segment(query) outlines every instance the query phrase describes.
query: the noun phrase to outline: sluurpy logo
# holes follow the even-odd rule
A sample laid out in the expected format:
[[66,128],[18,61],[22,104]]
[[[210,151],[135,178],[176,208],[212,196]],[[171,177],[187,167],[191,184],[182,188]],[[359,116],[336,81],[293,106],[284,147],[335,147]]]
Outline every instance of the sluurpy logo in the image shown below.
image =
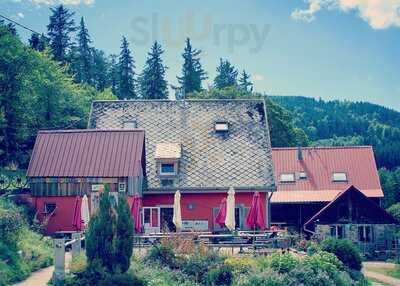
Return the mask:
[[265,43],[270,30],[270,24],[234,23],[227,23],[215,22],[216,17],[211,14],[198,15],[191,11],[186,11],[182,17],[173,19],[169,16],[153,13],[147,17],[143,16],[139,16],[132,19],[130,23],[131,27],[131,32],[129,36],[130,41],[137,45],[146,45],[159,39],[169,46],[181,46],[185,39],[189,37],[198,43],[205,42],[212,45],[225,48],[230,53],[234,53],[238,47],[248,47],[249,53],[256,53],[260,52]]

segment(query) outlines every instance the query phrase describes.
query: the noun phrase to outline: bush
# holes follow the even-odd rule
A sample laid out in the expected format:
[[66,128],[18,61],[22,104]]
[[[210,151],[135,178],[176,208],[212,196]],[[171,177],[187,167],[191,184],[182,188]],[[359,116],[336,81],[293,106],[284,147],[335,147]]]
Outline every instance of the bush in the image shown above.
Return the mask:
[[267,257],[268,265],[270,267],[274,270],[280,273],[286,273],[290,271],[296,267],[299,263],[299,261],[295,256],[290,253],[286,253],[282,254],[278,252],[274,252],[271,256]]
[[362,267],[362,260],[357,246],[350,241],[345,239],[328,238],[322,241],[321,246],[322,250],[335,254],[338,259],[346,266],[351,269],[360,271]]
[[393,205],[388,208],[387,211],[400,222],[400,203],[397,203]]
[[150,249],[146,257],[146,261],[153,263],[155,262],[160,264],[160,265],[169,267],[173,269],[177,267],[177,258],[174,251],[173,250],[170,246],[163,244],[157,244],[150,248]]
[[193,277],[196,282],[200,283],[205,281],[209,270],[214,268],[222,264],[225,258],[212,251],[208,251],[202,255],[193,255],[188,257],[182,264],[181,269],[183,273],[189,276]]
[[244,276],[240,277],[237,283],[238,286],[280,286],[285,285],[284,278],[286,278],[282,275],[276,272],[271,269],[267,269],[263,271],[258,271],[248,276]]
[[254,259],[249,257],[235,257],[231,256],[224,261],[225,264],[231,266],[232,269],[234,274],[245,274],[251,271],[256,265],[256,263]]
[[228,286],[232,285],[233,280],[233,276],[232,269],[230,266],[224,265],[223,266],[211,269],[208,273],[207,278],[207,283],[205,284],[212,286]]

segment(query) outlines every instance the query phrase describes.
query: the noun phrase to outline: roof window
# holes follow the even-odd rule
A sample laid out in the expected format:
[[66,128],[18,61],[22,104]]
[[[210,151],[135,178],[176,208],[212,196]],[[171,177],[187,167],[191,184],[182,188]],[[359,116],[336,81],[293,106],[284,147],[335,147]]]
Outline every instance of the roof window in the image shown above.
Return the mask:
[[123,124],[123,129],[136,129],[137,127],[137,122],[133,120],[129,120],[131,121],[125,121]]
[[280,182],[283,183],[288,183],[295,182],[295,174],[293,173],[282,173],[280,176]]
[[332,181],[335,182],[347,182],[347,174],[344,172],[334,172],[332,177]]
[[299,179],[303,180],[307,179],[307,173],[303,171],[301,172],[299,172]]
[[215,122],[214,128],[216,132],[223,133],[228,132],[229,130],[229,126],[228,122],[224,121],[218,121],[220,122]]

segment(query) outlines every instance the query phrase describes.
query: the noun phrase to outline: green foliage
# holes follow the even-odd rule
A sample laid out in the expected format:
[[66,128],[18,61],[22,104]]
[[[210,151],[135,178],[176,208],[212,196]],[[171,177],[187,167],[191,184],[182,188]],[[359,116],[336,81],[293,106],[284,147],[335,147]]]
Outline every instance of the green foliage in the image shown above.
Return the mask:
[[220,63],[216,70],[217,74],[214,80],[214,87],[218,89],[223,89],[229,87],[236,87],[237,85],[237,80],[238,72],[234,66],[227,60],[223,60],[221,57],[220,62]]
[[209,270],[207,277],[207,283],[205,284],[212,286],[228,286],[232,285],[233,281],[233,276],[232,269],[230,266],[226,265],[222,265],[222,266],[214,268]]
[[116,100],[118,99],[113,93],[111,88],[107,88],[100,92],[95,96],[94,100]]
[[242,91],[251,93],[253,90],[253,84],[250,80],[250,76],[244,69],[239,79],[239,83],[238,85],[239,87]]
[[167,67],[164,65],[161,57],[164,52],[160,44],[156,41],[152,46],[151,50],[148,55],[143,71],[139,79],[140,91],[142,98],[149,99],[168,99],[168,91],[167,82],[165,78],[165,74]]
[[116,234],[114,242],[114,251],[115,255],[114,264],[114,272],[119,273],[125,273],[129,269],[131,256],[133,251],[133,224],[128,203],[125,196],[120,195],[118,201],[117,211],[116,230]]
[[399,221],[400,221],[400,203],[397,203],[393,205],[387,209],[388,212]]
[[238,286],[279,286],[286,285],[284,279],[285,277],[281,275],[273,270],[269,268],[264,270],[263,270],[253,273],[249,276],[244,276],[240,277],[237,283]]
[[136,92],[134,86],[134,61],[129,48],[129,44],[126,38],[124,37],[122,38],[121,49],[117,70],[118,75],[117,76],[117,86],[116,93],[119,99],[133,99],[137,97]]
[[177,78],[179,83],[186,94],[194,92],[198,92],[202,90],[202,81],[207,79],[206,73],[202,67],[199,58],[201,51],[193,48],[192,47],[189,37],[186,40],[186,45],[184,51],[182,55],[184,62],[182,68],[182,76]]
[[273,269],[274,270],[280,273],[287,273],[294,269],[299,263],[299,261],[294,255],[290,253],[286,253],[282,254],[278,252],[276,252],[267,257],[267,265]]
[[[379,169],[379,172],[380,180],[383,190],[384,194],[383,203],[385,207],[388,207],[398,202],[400,202],[400,167],[398,167],[392,171],[388,170],[389,169],[383,168]],[[392,210],[395,211],[396,207]]]
[[86,25],[82,16],[81,19],[78,34],[78,67],[76,77],[76,81],[90,84],[92,80],[92,70],[91,66],[92,62],[92,55],[90,46],[91,40]]
[[111,206],[108,187],[107,186],[105,192],[100,195],[99,211],[90,221],[87,235],[86,246],[86,256],[87,254],[89,268],[98,263],[107,269],[107,271],[112,272],[113,270],[114,247],[113,242],[115,235],[115,230],[116,218]]
[[150,248],[146,257],[146,260],[150,262],[154,262],[158,263],[162,266],[170,267],[172,269],[176,268],[177,264],[177,258],[174,251],[170,246],[163,244],[156,244],[151,248]]
[[200,255],[191,255],[182,263],[181,268],[182,272],[187,275],[193,278],[196,282],[200,283],[206,281],[207,277],[207,274],[209,270],[214,268],[219,267],[223,264],[224,258],[219,255],[216,252],[210,251]]
[[352,242],[348,240],[344,239],[328,238],[322,241],[321,246],[322,250],[332,253],[347,267],[351,269],[359,271],[362,267],[362,260],[358,249],[356,245]]

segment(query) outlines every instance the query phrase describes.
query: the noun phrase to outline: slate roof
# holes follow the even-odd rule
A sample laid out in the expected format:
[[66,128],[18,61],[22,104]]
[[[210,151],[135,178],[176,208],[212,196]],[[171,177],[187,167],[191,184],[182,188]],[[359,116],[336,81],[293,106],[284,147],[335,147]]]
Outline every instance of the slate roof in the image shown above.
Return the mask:
[[[351,185],[357,187],[362,193],[368,197],[383,197],[383,195],[375,160],[373,150],[371,146],[343,146],[339,147],[302,147],[302,160],[298,160],[298,148],[272,148],[274,168],[274,172],[277,184],[277,192],[272,196],[271,203],[319,202],[325,202],[333,200],[339,193],[345,190]],[[296,181],[289,183],[283,183],[279,182],[281,173],[295,173]],[[333,172],[345,172],[347,176],[347,181],[343,182],[333,182],[332,178]],[[299,172],[306,172],[308,179],[298,179]]]
[[[149,190],[156,190],[162,188],[161,180],[156,174],[155,151],[156,143],[180,143],[182,148],[179,173],[173,188],[184,190],[211,189],[209,190],[224,189],[233,186],[236,190],[245,189],[274,190],[275,186],[273,173],[271,147],[264,100],[196,100],[174,101],[161,100],[155,101],[141,100],[123,101],[94,101],[92,106],[89,124],[89,128],[112,129],[123,128],[125,122],[135,123],[136,127],[145,130],[146,136],[146,168]],[[225,121],[229,123],[229,132],[225,134],[217,134],[214,128],[215,122]]]
[[55,130],[53,131],[39,131],[33,150],[27,173],[28,177],[135,177],[142,175],[142,160],[144,149],[144,131],[140,130]]

